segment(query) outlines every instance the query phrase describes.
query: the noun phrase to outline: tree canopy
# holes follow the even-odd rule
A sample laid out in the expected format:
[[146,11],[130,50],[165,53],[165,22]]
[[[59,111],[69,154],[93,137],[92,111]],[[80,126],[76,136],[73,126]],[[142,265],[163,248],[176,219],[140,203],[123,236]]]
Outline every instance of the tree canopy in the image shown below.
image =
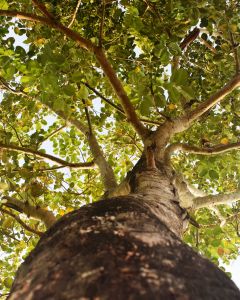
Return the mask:
[[56,219],[73,210],[113,193],[147,148],[150,137],[154,135],[157,149],[161,149],[163,142],[166,147],[164,153],[158,152],[159,159],[164,157],[193,193],[196,188],[201,190],[194,203],[195,209],[189,211],[195,225],[190,225],[185,234],[185,241],[217,264],[220,258],[225,263],[237,257],[240,243],[240,188],[239,184],[240,172],[240,99],[239,95],[240,77],[239,49],[240,37],[240,5],[238,0],[101,0],[54,0],[50,1],[26,0],[11,1],[0,0],[1,27],[0,32],[0,83],[1,93],[0,116],[0,186],[1,190],[0,223],[0,263],[1,273],[0,292],[5,295],[11,285],[16,269],[23,259],[36,244],[39,237]]

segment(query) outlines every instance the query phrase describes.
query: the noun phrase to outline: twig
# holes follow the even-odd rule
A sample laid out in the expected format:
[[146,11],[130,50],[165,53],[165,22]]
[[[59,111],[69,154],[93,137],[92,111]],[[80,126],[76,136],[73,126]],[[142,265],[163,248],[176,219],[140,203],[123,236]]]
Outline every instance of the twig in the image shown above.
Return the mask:
[[2,85],[1,84],[0,89],[2,89],[7,90],[16,95],[21,95],[25,94],[26,96],[26,93],[21,90],[16,90],[10,87],[10,85],[6,82],[4,78],[0,76],[0,82]]
[[100,25],[99,34],[99,47],[102,47],[103,35],[104,22],[105,16],[105,0],[102,0],[102,13]]
[[22,147],[23,147],[22,141],[21,140],[19,136],[17,131],[14,126],[12,126],[9,122],[8,124],[14,131],[16,135],[17,139]]
[[217,53],[216,49],[212,46],[204,39],[200,37],[199,36],[200,41],[212,52],[215,54]]
[[42,236],[43,234],[43,232],[36,230],[29,226],[24,222],[17,216],[11,212],[2,208],[0,208],[0,211],[6,214],[7,214],[13,218],[26,230],[39,236]]
[[72,19],[68,26],[69,29],[73,24],[76,18],[78,10],[81,4],[81,0],[78,0],[78,2],[76,6],[75,11],[74,11]]
[[240,65],[238,53],[238,45],[236,45],[234,40],[233,35],[231,31],[229,31],[231,44],[232,46],[234,56],[236,67],[236,74],[239,74],[240,72]]
[[59,132],[66,127],[66,123],[65,125],[63,125],[57,129],[55,130],[46,137],[45,136],[44,140],[39,143],[40,144],[41,144],[45,141],[57,134]]
[[92,127],[89,113],[88,108],[86,104],[86,102],[83,98],[82,100],[83,104],[84,104],[84,108],[88,124],[89,130],[89,134],[92,135]]

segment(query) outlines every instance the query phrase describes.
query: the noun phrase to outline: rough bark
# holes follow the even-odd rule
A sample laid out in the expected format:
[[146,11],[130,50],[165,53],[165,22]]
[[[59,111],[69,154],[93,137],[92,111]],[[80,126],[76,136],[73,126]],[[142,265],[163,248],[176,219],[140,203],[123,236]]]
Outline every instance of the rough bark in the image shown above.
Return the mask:
[[163,299],[194,300],[203,299],[213,300],[240,299],[240,292],[231,280],[218,268],[195,252],[181,241],[181,236],[183,231],[185,211],[179,207],[177,195],[174,188],[164,172],[160,174],[157,170],[150,170],[136,175],[137,187],[135,193],[125,196],[106,199],[84,207],[65,216],[52,226],[40,240],[37,246],[19,269],[8,300],[61,300],[94,299]]

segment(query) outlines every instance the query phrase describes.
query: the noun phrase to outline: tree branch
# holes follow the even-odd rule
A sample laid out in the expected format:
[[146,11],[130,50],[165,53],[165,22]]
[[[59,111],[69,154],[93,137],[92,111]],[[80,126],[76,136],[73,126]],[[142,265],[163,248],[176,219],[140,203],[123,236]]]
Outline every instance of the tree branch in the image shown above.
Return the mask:
[[46,228],[48,228],[53,225],[56,221],[56,218],[52,212],[46,209],[38,207],[31,206],[28,202],[23,202],[15,198],[9,196],[5,196],[1,198],[6,200],[6,202],[2,203],[3,205],[14,209],[27,215],[28,216],[41,221],[45,224]]
[[226,85],[204,102],[200,103],[194,110],[190,111],[176,119],[174,121],[173,131],[172,134],[176,133],[181,132],[189,128],[193,122],[203,115],[206,112],[219,102],[226,96],[240,86],[240,74],[236,74]]
[[209,208],[213,205],[230,204],[239,200],[240,200],[240,190],[237,191],[229,194],[212,195],[203,197],[198,197],[193,200],[193,205],[192,209],[194,210],[206,207]]
[[87,169],[91,169],[93,168],[95,164],[94,162],[76,163],[72,163],[65,161],[61,159],[45,153],[35,150],[24,147],[20,147],[15,145],[9,144],[4,144],[0,142],[0,149],[3,149],[16,151],[20,152],[34,155],[40,158],[45,158],[62,166],[72,168]]
[[39,236],[42,236],[43,234],[43,232],[36,230],[29,226],[24,222],[16,215],[9,211],[2,208],[0,208],[0,211],[3,213],[7,214],[13,218],[26,230]]
[[236,142],[238,143],[234,143],[225,145],[218,145],[213,147],[209,147],[201,148],[194,146],[182,143],[175,143],[168,146],[165,151],[165,160],[169,165],[169,161],[172,154],[176,151],[182,151],[190,153],[208,156],[216,155],[218,154],[227,152],[232,150],[236,150],[240,148],[240,142]]
[[118,78],[114,70],[108,60],[102,48],[97,47],[95,50],[95,55],[98,61],[106,76],[109,80],[115,92],[120,100],[124,111],[128,120],[133,126],[137,132],[144,142],[148,136],[149,136],[150,132],[141,122],[138,117],[133,106],[128,97],[127,94],[124,89],[121,82]]

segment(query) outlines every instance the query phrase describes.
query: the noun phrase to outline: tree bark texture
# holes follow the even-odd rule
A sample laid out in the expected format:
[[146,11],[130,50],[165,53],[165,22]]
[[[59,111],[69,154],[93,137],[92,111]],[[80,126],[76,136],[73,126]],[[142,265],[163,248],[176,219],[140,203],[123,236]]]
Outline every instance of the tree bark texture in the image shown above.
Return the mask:
[[18,271],[8,300],[53,300],[122,299],[203,300],[240,300],[240,293],[236,286],[223,272],[210,262],[202,257],[181,241],[185,211],[179,207],[177,196],[173,187],[167,177],[155,175],[149,176],[148,172],[142,172],[138,178],[139,183],[135,193],[125,196],[105,199],[77,210],[64,216],[43,235],[37,246],[27,258]]

